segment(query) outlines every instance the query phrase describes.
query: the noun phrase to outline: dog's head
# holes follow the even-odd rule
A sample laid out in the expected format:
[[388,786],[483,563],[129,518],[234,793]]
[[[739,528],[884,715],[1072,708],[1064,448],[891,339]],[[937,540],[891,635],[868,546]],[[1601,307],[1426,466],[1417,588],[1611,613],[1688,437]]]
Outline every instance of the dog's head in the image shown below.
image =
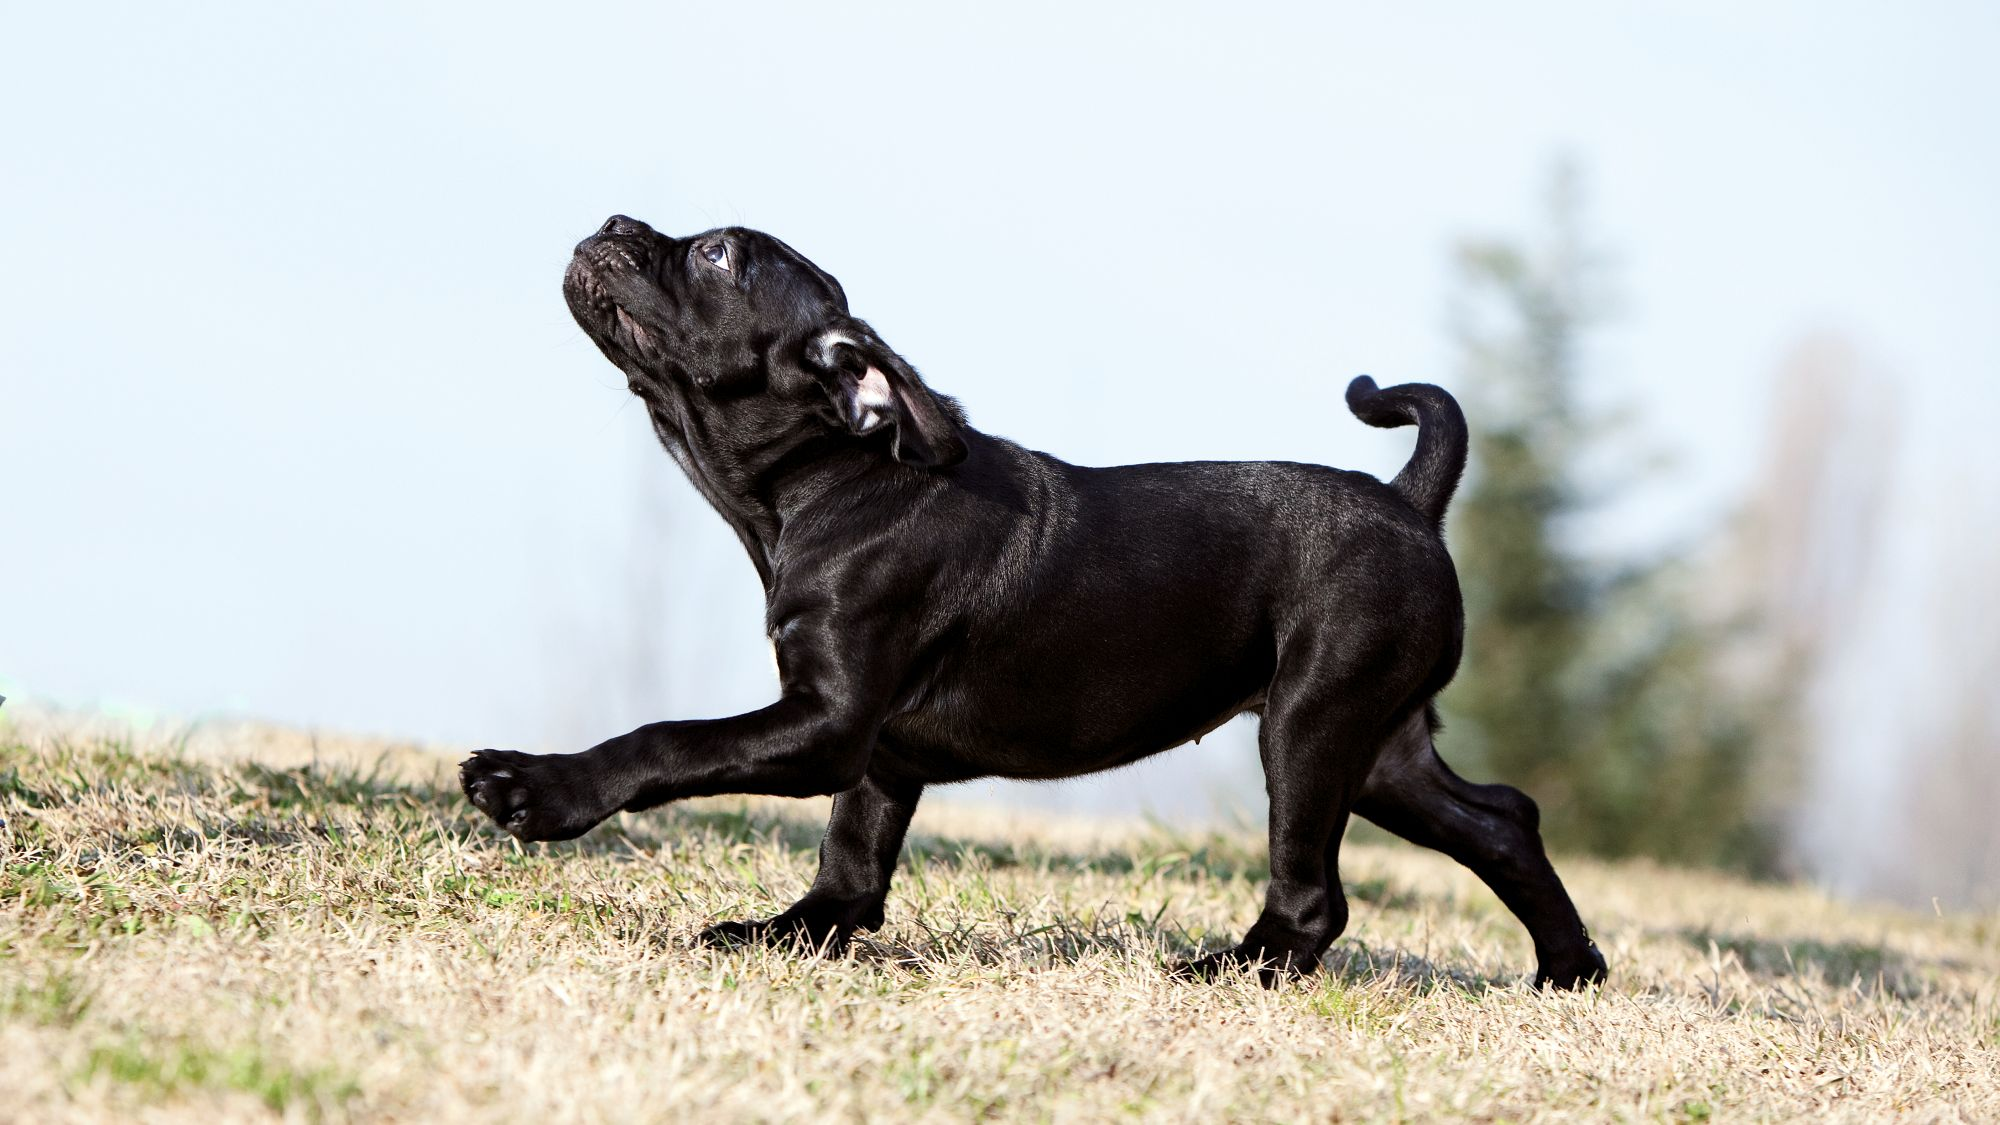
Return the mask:
[[766,446],[813,426],[882,442],[898,461],[930,467],[953,465],[966,455],[956,409],[927,388],[912,368],[849,310],[838,281],[777,238],[745,228],[723,228],[676,240],[626,216],[615,216],[578,245],[564,278],[564,295],[576,320],[644,398],[675,402],[690,413],[712,418],[702,429],[748,428],[779,431],[731,434],[731,440]]

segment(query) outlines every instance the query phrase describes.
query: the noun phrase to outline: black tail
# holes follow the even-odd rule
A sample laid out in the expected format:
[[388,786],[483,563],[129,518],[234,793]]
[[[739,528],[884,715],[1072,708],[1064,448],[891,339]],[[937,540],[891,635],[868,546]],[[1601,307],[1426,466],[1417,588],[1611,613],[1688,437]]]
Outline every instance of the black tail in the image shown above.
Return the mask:
[[1410,383],[1379,389],[1372,378],[1363,374],[1351,381],[1345,396],[1351,412],[1370,425],[1388,428],[1416,424],[1420,429],[1413,456],[1390,484],[1435,525],[1441,526],[1446,508],[1460,480],[1467,459],[1468,433],[1462,412],[1450,393],[1432,384]]

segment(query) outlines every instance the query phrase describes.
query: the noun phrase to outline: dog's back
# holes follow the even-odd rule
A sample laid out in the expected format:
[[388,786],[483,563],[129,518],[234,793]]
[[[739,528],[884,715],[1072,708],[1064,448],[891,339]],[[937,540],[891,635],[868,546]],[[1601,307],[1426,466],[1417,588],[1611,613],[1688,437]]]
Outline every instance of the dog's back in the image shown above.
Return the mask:
[[[1366,474],[1291,462],[1182,462],[1095,468],[1074,466],[1003,440],[974,434],[967,461],[941,482],[925,516],[892,548],[905,563],[924,559],[944,575],[924,584],[930,632],[955,638],[926,677],[922,701],[887,728],[927,753],[965,755],[967,773],[1046,777],[1088,772],[1171,748],[1259,704],[1287,643],[1322,629],[1356,652],[1380,651],[1404,666],[1392,678],[1411,681],[1410,693],[1435,692],[1456,668],[1459,622],[1457,579],[1437,530],[1400,492]],[[976,749],[954,751],[974,729]]]

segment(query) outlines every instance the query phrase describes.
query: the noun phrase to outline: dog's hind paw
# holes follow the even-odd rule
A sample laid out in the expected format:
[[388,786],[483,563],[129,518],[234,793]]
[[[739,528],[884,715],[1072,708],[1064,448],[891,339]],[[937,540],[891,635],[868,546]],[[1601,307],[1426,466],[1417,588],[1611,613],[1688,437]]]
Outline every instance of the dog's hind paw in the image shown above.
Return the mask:
[[1213,981],[1232,974],[1253,970],[1259,983],[1266,988],[1274,988],[1284,981],[1311,973],[1318,967],[1317,957],[1305,958],[1289,953],[1273,955],[1271,950],[1238,947],[1175,963],[1169,969],[1171,975],[1187,980]]
[[881,896],[864,896],[849,900],[822,894],[810,894],[772,919],[722,922],[709,927],[696,938],[700,944],[724,948],[735,948],[753,944],[781,945],[801,953],[841,954],[858,931],[877,929],[883,921]]
[[738,948],[758,943],[762,940],[769,923],[749,920],[741,920],[714,924],[702,930],[695,939],[698,944],[724,949]]
[[1608,976],[1608,965],[1595,943],[1586,938],[1583,950],[1575,956],[1551,963],[1539,965],[1534,983],[1536,987],[1572,991],[1603,983]]
[[735,949],[755,945],[781,946],[795,952],[836,956],[843,952],[851,939],[853,930],[844,926],[822,927],[812,925],[803,919],[782,916],[762,921],[745,920],[717,923],[706,928],[696,937],[699,944],[722,949]]

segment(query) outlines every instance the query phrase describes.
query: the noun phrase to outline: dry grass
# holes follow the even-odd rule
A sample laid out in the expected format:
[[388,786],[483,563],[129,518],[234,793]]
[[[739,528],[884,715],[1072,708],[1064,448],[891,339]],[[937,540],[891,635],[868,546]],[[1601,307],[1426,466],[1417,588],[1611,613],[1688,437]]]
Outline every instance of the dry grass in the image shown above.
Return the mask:
[[1479,885],[1444,860],[1398,846],[1353,844],[1346,868],[1355,917],[1324,975],[1268,993],[1241,979],[1207,986],[1163,977],[1162,960],[1231,941],[1256,913],[1264,875],[1261,841],[927,807],[881,933],[837,960],[690,948],[703,922],[777,910],[803,890],[813,870],[817,807],[721,801],[619,820],[575,844],[519,849],[468,812],[432,754],[253,730],[215,732],[179,746],[15,719],[0,736],[0,1114],[12,1120],[485,1119],[534,1121],[668,1119],[1360,1120],[1457,1117],[1498,1120],[2000,1119],[2000,918],[1925,916],[1841,905],[1803,888],[1756,886],[1646,866],[1562,865],[1614,968],[1612,985],[1593,995],[1538,995],[1521,986],[1532,968],[1522,932]]

